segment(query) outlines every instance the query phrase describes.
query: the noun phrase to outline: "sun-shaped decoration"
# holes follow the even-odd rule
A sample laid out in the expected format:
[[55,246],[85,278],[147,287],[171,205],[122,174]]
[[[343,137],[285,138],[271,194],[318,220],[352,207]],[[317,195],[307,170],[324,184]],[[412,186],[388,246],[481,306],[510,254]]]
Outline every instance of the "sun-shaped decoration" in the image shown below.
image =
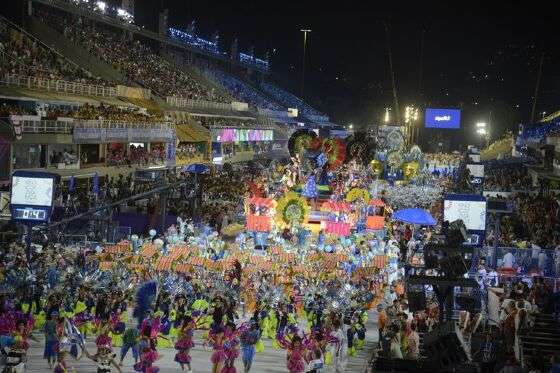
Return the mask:
[[367,189],[359,188],[353,188],[347,193],[346,197],[346,201],[349,202],[353,202],[359,199],[361,199],[366,203],[368,203],[370,199],[370,195]]
[[306,223],[308,219],[310,208],[306,200],[294,192],[289,192],[277,201],[277,202],[275,219],[278,225],[283,228],[295,225]]
[[302,130],[296,130],[290,137],[288,144],[288,148],[291,156],[295,156],[298,154],[302,154],[308,149],[309,149],[313,141],[317,136],[314,131]]
[[342,165],[346,157],[346,146],[344,142],[337,138],[332,139],[326,139],[323,141],[322,148],[323,152],[327,155],[329,168],[330,170],[334,170]]

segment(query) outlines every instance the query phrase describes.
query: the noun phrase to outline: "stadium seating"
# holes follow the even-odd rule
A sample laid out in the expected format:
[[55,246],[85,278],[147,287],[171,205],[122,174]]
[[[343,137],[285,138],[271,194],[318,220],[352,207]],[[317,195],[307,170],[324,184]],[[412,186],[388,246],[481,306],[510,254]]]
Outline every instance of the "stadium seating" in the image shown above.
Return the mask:
[[289,92],[285,91],[277,86],[267,83],[262,83],[261,88],[268,94],[272,96],[280,102],[285,105],[291,108],[297,108],[300,113],[304,115],[321,116],[325,115],[313,108],[302,100]]
[[37,13],[43,20],[59,30],[66,37],[85,49],[91,54],[97,57],[121,71],[126,77],[129,83],[138,83],[151,90],[160,97],[175,96],[196,100],[204,100],[218,102],[228,102],[227,98],[201,84],[173,65],[142,41],[126,38],[109,28],[101,26],[90,20],[75,18],[43,10]]
[[220,84],[234,97],[240,101],[248,103],[253,106],[267,109],[280,111],[285,110],[285,108],[269,99],[263,94],[256,89],[236,78],[220,70],[214,69],[205,69],[203,72],[207,77],[216,81]]
[[78,66],[12,24],[4,18],[0,18],[0,75],[4,76],[6,74],[35,77],[44,79],[72,81],[86,84],[107,85],[111,83],[94,76],[88,71]]

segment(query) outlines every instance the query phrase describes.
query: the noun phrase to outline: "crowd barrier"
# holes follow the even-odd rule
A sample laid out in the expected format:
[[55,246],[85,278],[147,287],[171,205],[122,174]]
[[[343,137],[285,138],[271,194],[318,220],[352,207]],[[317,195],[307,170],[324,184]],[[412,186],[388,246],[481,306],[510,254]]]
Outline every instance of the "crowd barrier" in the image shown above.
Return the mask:
[[560,255],[553,250],[549,249],[540,249],[509,247],[495,247],[487,246],[480,249],[480,258],[485,258],[487,266],[496,269],[504,268],[504,256],[510,251],[514,257],[513,269],[516,275],[538,274],[544,276],[556,278],[560,276]]
[[166,97],[166,103],[174,107],[207,110],[239,111],[247,111],[249,106],[244,103],[224,103],[208,101],[200,100],[196,100],[179,97]]
[[108,97],[117,97],[117,91],[115,87],[111,87],[59,80],[52,80],[33,77],[29,77],[17,75],[5,74],[0,81],[1,84],[31,89],[39,89],[75,95]]

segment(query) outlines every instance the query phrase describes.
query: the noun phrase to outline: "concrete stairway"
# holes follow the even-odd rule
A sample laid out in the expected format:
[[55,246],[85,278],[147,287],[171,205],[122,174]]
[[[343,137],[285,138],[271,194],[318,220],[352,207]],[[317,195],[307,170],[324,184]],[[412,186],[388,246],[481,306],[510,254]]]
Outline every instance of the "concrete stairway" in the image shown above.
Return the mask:
[[521,340],[523,351],[523,360],[526,365],[534,357],[542,358],[547,363],[549,362],[551,356],[560,354],[560,324],[554,320],[553,316],[548,314],[540,314],[536,316],[535,326],[525,335],[521,336]]
[[30,17],[28,25],[28,31],[45,44],[49,46],[63,55],[71,61],[86,69],[96,76],[103,78],[103,79],[117,83],[125,83],[125,76],[119,71],[88,52],[80,46],[74,43],[56,30],[48,25],[40,19],[35,17]]

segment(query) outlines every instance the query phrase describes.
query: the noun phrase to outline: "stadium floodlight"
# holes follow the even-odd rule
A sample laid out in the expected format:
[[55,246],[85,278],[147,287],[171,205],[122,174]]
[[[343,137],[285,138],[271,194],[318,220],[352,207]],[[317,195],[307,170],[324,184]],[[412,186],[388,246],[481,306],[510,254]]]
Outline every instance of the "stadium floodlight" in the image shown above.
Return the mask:
[[389,123],[390,121],[390,108],[386,107],[388,108],[385,108],[384,123]]
[[484,122],[477,122],[476,125],[477,128],[486,128],[486,123]]
[[481,135],[486,135],[487,133],[486,129],[484,128],[478,128],[476,132]]
[[97,1],[96,5],[99,10],[103,12],[104,12],[107,6],[107,4],[105,2],[101,1]]

